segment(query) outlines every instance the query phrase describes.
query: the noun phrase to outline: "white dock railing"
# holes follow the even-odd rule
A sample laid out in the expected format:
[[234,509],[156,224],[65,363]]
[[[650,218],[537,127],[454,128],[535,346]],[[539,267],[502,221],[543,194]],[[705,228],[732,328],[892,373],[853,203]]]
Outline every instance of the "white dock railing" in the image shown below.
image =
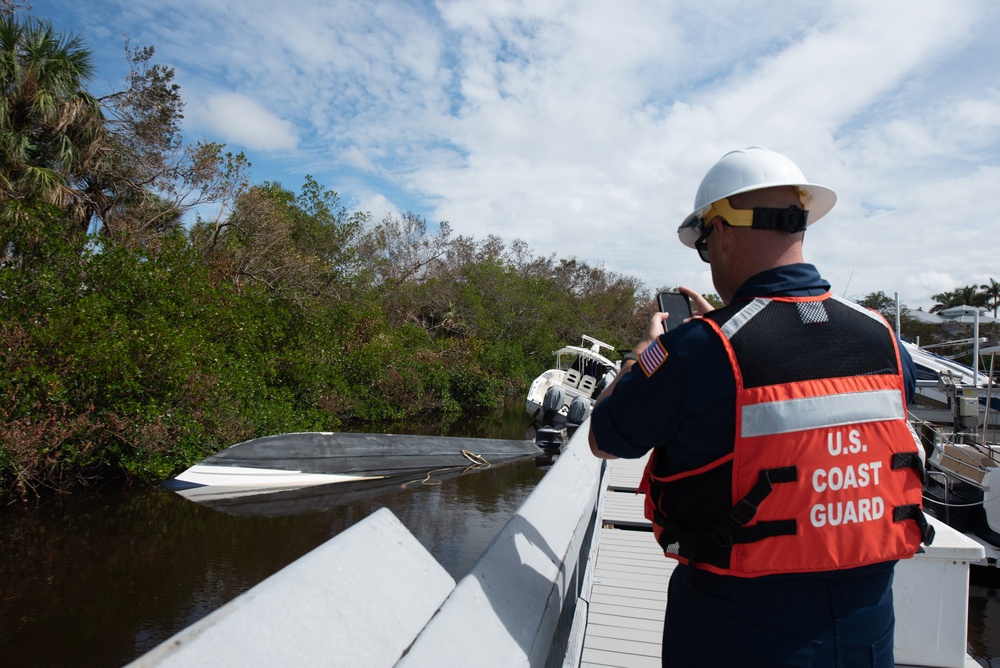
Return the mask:
[[[134,661],[132,667],[310,665],[364,667],[484,666],[580,666],[603,504],[609,481],[606,463],[591,456],[586,436],[590,423],[584,423],[548,472],[465,577],[456,583],[390,511],[381,509]],[[920,555],[897,566],[897,661],[926,666],[964,665],[969,559],[975,560],[969,540],[945,525],[938,525],[938,536],[945,544],[939,557]],[[959,618],[941,608],[945,599],[960,604]],[[926,628],[948,616],[945,629]]]
[[580,604],[581,593],[590,591],[587,566],[597,545],[593,539],[606,469],[602,461],[592,457],[585,438],[570,444],[464,578],[456,583],[388,509],[381,509],[129,664],[134,667],[309,665],[340,666],[532,666],[578,664],[586,618],[586,603]]

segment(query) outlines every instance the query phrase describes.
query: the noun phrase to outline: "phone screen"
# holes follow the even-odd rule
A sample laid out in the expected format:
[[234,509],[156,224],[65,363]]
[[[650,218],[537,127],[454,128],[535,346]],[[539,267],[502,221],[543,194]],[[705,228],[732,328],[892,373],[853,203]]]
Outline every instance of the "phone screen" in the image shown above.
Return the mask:
[[664,327],[665,331],[669,331],[675,328],[691,317],[691,311],[688,296],[682,293],[676,292],[662,292],[657,295],[658,307],[661,312],[666,312],[670,315],[664,323]]

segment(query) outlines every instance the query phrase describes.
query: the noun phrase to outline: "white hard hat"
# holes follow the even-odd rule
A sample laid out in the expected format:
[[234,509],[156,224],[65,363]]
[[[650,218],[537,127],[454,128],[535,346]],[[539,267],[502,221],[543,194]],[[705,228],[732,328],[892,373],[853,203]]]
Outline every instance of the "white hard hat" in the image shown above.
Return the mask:
[[694,211],[688,215],[678,229],[678,235],[682,243],[693,249],[700,234],[703,223],[701,218],[715,202],[737,194],[777,186],[795,186],[799,191],[803,207],[808,213],[807,224],[812,224],[831,210],[837,200],[835,192],[825,186],[809,183],[797,165],[785,156],[762,147],[754,146],[748,148],[727,153],[710,169],[702,181],[695,198]]

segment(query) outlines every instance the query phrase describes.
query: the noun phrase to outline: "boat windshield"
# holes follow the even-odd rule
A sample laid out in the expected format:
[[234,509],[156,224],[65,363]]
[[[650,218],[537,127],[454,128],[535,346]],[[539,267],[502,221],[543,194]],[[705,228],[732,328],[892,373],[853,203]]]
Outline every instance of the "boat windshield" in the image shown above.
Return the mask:
[[565,348],[556,352],[557,369],[562,370],[575,369],[585,376],[591,376],[599,379],[608,371],[614,368],[614,363],[604,357],[583,349],[575,348]]

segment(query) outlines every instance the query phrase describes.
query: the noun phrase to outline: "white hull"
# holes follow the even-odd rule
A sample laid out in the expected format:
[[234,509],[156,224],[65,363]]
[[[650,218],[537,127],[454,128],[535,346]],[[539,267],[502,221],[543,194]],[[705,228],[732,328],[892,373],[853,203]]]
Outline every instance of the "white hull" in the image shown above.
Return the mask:
[[394,434],[303,432],[262,437],[236,444],[214,454],[165,482],[163,486],[193,500],[237,497],[250,494],[272,494],[289,490],[327,486],[357,487],[358,483],[375,482],[406,476],[424,477],[427,473],[464,469],[470,466],[489,465],[540,454],[541,450],[531,441]]
[[963,535],[983,546],[985,554],[983,558],[977,561],[970,562],[972,565],[984,567],[1000,568],[1000,547],[992,545],[974,533],[967,532]]
[[[532,382],[527,395],[526,404],[526,412],[533,419],[537,419],[542,416],[544,409],[543,405],[545,395],[551,387],[559,386],[565,376],[565,371],[557,369],[549,369],[542,374]],[[565,417],[568,407],[568,403],[560,409],[560,414]]]
[[296,487],[381,478],[385,476],[372,476],[305,473],[301,471],[294,471],[234,466],[218,466],[198,464],[189,468],[174,479],[180,482],[206,486],[231,487]]

